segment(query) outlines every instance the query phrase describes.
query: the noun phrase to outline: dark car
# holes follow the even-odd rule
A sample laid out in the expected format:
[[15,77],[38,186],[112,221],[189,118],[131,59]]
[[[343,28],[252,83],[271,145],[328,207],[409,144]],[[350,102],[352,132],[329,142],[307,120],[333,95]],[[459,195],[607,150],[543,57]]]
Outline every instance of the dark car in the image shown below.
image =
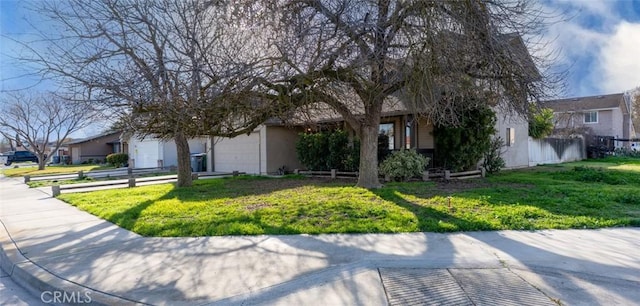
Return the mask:
[[36,155],[29,151],[10,151],[2,153],[2,157],[6,157],[6,161],[5,164],[6,166],[10,165],[15,162],[25,162],[29,161],[38,163],[38,158]]

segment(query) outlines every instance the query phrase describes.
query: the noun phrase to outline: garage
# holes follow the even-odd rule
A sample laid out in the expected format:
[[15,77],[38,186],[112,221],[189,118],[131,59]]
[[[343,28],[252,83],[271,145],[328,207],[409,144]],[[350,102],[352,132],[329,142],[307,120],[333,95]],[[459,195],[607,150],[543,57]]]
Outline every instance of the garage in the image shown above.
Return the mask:
[[219,172],[228,172],[237,171],[255,174],[260,174],[260,135],[257,131],[248,135],[242,135],[232,138],[221,138],[213,145],[214,157],[214,171]]
[[130,148],[132,144],[134,152],[133,156],[135,168],[153,168],[158,167],[158,160],[160,160],[159,151],[159,145],[158,140],[153,139],[149,140],[137,140],[136,138],[136,142],[130,143]]

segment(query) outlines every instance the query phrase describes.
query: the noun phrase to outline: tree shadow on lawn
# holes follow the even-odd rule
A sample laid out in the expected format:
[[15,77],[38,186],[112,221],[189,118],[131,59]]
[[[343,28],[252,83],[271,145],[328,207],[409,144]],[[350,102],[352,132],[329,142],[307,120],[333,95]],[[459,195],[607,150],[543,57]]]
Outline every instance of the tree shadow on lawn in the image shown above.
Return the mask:
[[258,211],[251,214],[234,217],[222,217],[217,220],[213,219],[209,220],[201,220],[196,217],[182,217],[178,216],[171,218],[164,216],[158,216],[164,219],[159,222],[150,222],[139,226],[138,223],[143,214],[143,212],[158,201],[173,199],[177,197],[186,202],[181,196],[184,192],[178,192],[174,189],[160,197],[144,201],[125,210],[103,218],[121,227],[147,237],[188,237],[209,236],[232,235],[255,235],[264,233],[275,234],[300,234],[301,232],[286,224],[282,226],[275,226],[262,220],[260,212]]
[[205,180],[195,180],[192,187],[176,188],[172,189],[166,196],[169,198],[174,197],[179,199],[184,202],[195,201],[200,201],[204,198],[209,199],[216,199],[263,195],[285,190],[298,188],[307,186],[328,187],[340,187],[353,186],[354,181],[350,179],[340,179],[297,177],[290,177],[276,178],[257,176],[242,176],[235,177]]
[[[375,192],[381,197],[408,209],[421,219],[428,218],[426,224],[433,224],[433,218],[442,218],[447,221],[447,216],[457,215],[460,219],[456,220],[457,224],[468,226],[473,230],[488,230],[505,229],[500,223],[512,224],[511,229],[531,229],[544,228],[548,225],[536,226],[537,219],[548,219],[554,228],[590,228],[603,227],[602,222],[609,223],[604,226],[640,226],[640,191],[629,185],[613,186],[602,184],[593,184],[593,188],[586,188],[569,181],[565,186],[561,180],[549,185],[531,185],[507,182],[490,182],[484,180],[440,182],[430,188],[422,183],[407,183],[391,185],[392,192],[386,189]],[[473,220],[475,214],[470,207],[461,208],[459,214],[455,203],[460,201],[476,202],[479,210],[492,209],[496,223]],[[447,214],[441,209],[436,210],[430,209],[424,203],[434,202],[435,197],[452,197],[454,203]],[[574,218],[572,225],[567,225],[564,217]],[[602,188],[618,188],[605,194]],[[416,197],[416,203],[407,200],[408,197]],[[422,231],[426,227],[421,226]]]
[[[445,232],[468,230],[496,230],[495,226],[487,222],[480,220],[465,219],[454,216],[453,213],[457,208],[453,207],[449,208],[449,213],[429,207],[410,202],[401,196],[399,191],[391,188],[384,189],[373,190],[374,193],[384,200],[391,202],[411,212],[418,219],[418,231]],[[420,197],[425,196],[416,192],[413,196]]]

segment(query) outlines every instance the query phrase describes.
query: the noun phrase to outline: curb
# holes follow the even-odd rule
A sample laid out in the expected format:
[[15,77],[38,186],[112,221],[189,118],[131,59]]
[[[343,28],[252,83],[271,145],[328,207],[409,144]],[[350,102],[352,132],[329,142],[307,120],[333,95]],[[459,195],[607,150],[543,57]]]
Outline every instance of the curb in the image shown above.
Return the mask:
[[[0,266],[9,276],[15,282],[36,298],[40,298],[43,304],[60,305],[79,305],[83,304],[98,305],[149,305],[140,302],[134,301],[99,291],[59,277],[24,256],[11,237],[11,236],[0,219]],[[54,293],[59,297],[54,300]]]

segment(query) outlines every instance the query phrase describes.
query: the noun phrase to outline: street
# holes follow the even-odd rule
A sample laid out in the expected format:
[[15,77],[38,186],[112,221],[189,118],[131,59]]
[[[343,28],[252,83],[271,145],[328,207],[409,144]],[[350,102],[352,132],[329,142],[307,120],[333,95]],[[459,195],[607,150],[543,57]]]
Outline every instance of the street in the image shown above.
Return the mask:
[[0,270],[0,305],[38,305],[43,303],[39,297],[32,296],[29,292],[24,289],[14,282],[4,270]]

